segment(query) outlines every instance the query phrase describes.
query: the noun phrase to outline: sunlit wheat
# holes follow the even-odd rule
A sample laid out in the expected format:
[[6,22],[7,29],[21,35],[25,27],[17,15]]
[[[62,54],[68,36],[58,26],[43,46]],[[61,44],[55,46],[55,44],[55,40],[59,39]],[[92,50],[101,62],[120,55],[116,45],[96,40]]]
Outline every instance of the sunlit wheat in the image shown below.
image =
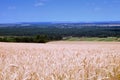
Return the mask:
[[36,44],[28,43],[30,44],[24,43],[0,43],[0,80],[120,80],[120,43],[118,42],[49,42],[51,43],[41,44]]

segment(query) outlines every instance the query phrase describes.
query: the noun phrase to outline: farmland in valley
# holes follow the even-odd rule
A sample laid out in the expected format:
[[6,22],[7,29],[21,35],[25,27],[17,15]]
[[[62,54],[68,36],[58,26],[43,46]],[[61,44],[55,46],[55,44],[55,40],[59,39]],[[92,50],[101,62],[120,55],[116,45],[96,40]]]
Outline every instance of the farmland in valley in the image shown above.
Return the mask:
[[63,41],[59,41],[57,42],[51,42],[43,44],[31,43],[0,43],[0,80],[120,80],[120,57],[119,59],[120,53],[120,42],[87,42]]

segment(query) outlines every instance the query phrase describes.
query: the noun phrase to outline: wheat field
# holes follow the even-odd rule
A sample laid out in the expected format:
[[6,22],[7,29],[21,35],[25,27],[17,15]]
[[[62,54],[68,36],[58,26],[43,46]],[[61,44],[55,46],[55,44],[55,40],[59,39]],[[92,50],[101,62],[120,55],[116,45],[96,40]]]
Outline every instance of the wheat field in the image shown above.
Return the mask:
[[120,80],[120,43],[118,42],[76,42],[61,41],[57,42],[50,42],[45,44],[29,43],[0,43],[0,80]]

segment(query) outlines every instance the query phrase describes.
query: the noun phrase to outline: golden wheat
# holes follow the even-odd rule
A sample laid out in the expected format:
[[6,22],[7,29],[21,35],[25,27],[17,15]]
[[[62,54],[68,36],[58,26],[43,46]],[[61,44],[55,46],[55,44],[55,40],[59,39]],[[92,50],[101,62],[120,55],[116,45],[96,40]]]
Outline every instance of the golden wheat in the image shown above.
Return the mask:
[[0,80],[120,80],[120,43],[118,42],[49,42],[51,43],[44,44],[40,44],[14,43],[0,43]]

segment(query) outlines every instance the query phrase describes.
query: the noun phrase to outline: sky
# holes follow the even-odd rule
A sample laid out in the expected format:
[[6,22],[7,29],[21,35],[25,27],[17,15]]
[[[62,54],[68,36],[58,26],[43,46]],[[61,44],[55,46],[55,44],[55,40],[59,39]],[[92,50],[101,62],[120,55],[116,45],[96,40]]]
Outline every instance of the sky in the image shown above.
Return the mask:
[[0,23],[7,23],[24,22],[85,22],[102,21],[120,21],[120,0],[0,0]]

